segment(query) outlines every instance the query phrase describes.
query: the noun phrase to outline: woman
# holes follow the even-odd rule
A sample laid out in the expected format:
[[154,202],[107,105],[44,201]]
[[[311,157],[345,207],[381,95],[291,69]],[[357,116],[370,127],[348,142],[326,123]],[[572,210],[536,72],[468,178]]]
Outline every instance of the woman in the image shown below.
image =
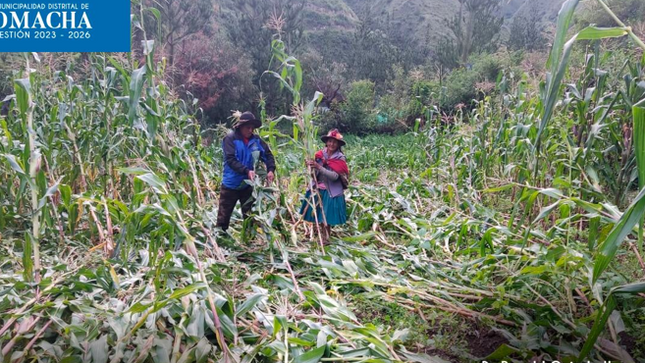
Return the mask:
[[325,148],[316,152],[314,160],[307,160],[307,164],[313,172],[314,181],[306,193],[300,212],[306,221],[320,224],[323,239],[323,243],[327,243],[332,226],[346,223],[346,205],[344,193],[348,183],[349,172],[345,157],[341,148],[346,144],[337,129],[333,129],[325,136],[320,139],[326,144]]

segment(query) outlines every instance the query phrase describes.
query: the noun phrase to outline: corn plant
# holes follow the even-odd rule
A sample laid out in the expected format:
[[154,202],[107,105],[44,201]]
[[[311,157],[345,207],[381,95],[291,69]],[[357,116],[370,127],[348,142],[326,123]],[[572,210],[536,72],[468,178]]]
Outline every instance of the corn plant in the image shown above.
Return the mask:
[[[277,38],[272,41],[272,63],[274,59],[279,63],[280,70],[279,73],[271,70],[265,71],[265,74],[271,75],[279,80],[281,87],[288,89],[291,93],[293,98],[292,105],[292,111],[295,116],[281,116],[277,121],[284,119],[288,119],[293,121],[293,138],[295,143],[301,146],[303,159],[311,159],[316,151],[314,146],[316,142],[317,129],[313,123],[314,113],[323,96],[321,92],[316,92],[312,99],[307,104],[301,103],[301,99],[300,90],[302,86],[303,79],[303,75],[299,60],[285,52],[285,46],[278,34]],[[312,192],[311,198],[308,202],[313,209],[315,219],[325,224],[324,216],[318,216],[315,206],[315,196]],[[320,229],[320,223],[316,223],[321,251],[324,253],[322,233]],[[314,183],[313,176],[311,168],[308,168],[306,180],[308,186]]]
[[[539,152],[542,140],[542,136],[551,117],[555,106],[560,96],[560,89],[561,83],[567,68],[572,47],[577,40],[595,40],[629,35],[635,42],[641,48],[645,49],[645,44],[634,35],[631,29],[618,20],[620,27],[610,28],[599,28],[591,26],[584,29],[575,35],[565,43],[566,34],[568,30],[575,10],[578,4],[578,0],[568,0],[563,4],[558,16],[557,28],[554,43],[546,66],[549,70],[542,97],[543,108],[537,136],[536,149]],[[615,18],[615,16],[602,0],[596,0],[603,6],[605,10]]]
[[[645,186],[645,99],[639,103],[638,103],[633,106],[633,119],[634,141],[636,157],[638,167],[639,187],[642,190]],[[639,232],[638,237],[639,249],[643,254],[643,234],[644,222],[642,218],[639,227]]]

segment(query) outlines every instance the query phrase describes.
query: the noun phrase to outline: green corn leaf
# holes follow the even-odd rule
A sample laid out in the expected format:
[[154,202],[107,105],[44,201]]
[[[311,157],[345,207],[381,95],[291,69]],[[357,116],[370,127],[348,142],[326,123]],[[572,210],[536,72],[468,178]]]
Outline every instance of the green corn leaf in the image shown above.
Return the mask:
[[146,311],[152,304],[142,304],[141,302],[137,302],[127,311],[130,313],[142,313]]
[[642,189],[645,185],[645,98],[632,107],[633,117],[633,124],[634,144],[638,168],[639,182],[639,187]]
[[121,168],[117,169],[119,172],[127,174],[140,175],[148,173],[151,171],[143,168],[134,167],[136,168]]
[[513,354],[518,352],[518,350],[517,349],[512,347],[505,344],[503,344],[499,347],[492,353],[485,358],[486,361],[502,361],[509,356]]
[[195,352],[195,358],[197,363],[203,363],[207,361],[210,354],[213,348],[209,341],[206,337],[202,337],[198,344],[197,344]]
[[23,168],[15,157],[14,155],[8,154],[3,154],[2,156],[7,159],[12,169],[16,172],[21,175],[25,175],[24,169]]
[[151,12],[157,21],[157,22],[161,22],[162,17],[161,12],[157,9],[152,7],[148,7],[150,8],[145,9]]
[[117,60],[112,57],[107,58],[111,64],[117,69],[124,79],[125,80],[124,85],[125,89],[124,90],[125,93],[129,92],[129,88],[127,88],[129,84],[130,75],[126,71],[122,65]]
[[366,241],[374,237],[377,234],[374,232],[369,232],[355,236],[343,237],[342,240],[346,242],[352,243]]
[[324,94],[320,92],[316,91],[311,101],[307,103],[305,110],[305,114],[313,114],[314,110],[322,100],[324,96]]
[[55,184],[48,188],[44,196],[39,200],[38,205],[38,209],[41,209],[47,202],[49,197],[51,197],[57,193],[59,186],[59,182],[56,182]]
[[583,362],[583,358],[587,357],[598,338],[604,329],[608,319],[617,305],[615,294],[633,294],[645,292],[645,283],[635,283],[616,287],[611,290],[605,302],[598,311],[598,315],[577,360]]
[[606,301],[600,309],[599,314],[594,324],[582,349],[578,358],[578,361],[582,361],[582,359],[588,355],[595,343],[599,336],[602,332],[611,313],[616,307],[616,302],[614,296],[609,296]]
[[146,71],[146,67],[144,66],[132,72],[130,83],[129,108],[130,106],[128,117],[130,121],[130,125],[133,125],[135,120],[138,108],[139,100],[141,96],[145,78]]
[[553,198],[563,198],[564,196],[560,190],[553,188],[546,188],[548,189],[543,189],[539,190],[540,193],[544,195],[549,196]]
[[62,363],[83,363],[83,359],[81,357],[77,356],[69,356],[71,357],[66,357],[60,360],[59,362]]
[[170,300],[174,299],[178,299],[185,296],[190,294],[198,290],[206,287],[205,283],[199,282],[198,282],[178,290],[176,290],[170,295],[168,299]]
[[644,187],[629,207],[615,225],[603,243],[594,263],[593,274],[593,282],[595,283],[616,255],[618,249],[626,237],[633,231],[633,227],[637,224],[645,212],[645,189]]
[[600,225],[600,217],[594,217],[589,220],[589,228],[588,247],[591,252],[594,248],[599,235]]
[[590,26],[586,28],[579,32],[575,38],[578,40],[595,40],[613,37],[621,37],[627,35],[628,33],[627,29],[621,27],[603,28]]
[[143,181],[155,190],[156,193],[163,194],[168,194],[168,190],[167,190],[165,182],[160,178],[156,175],[152,173],[148,173],[136,176],[136,178]]
[[560,200],[556,202],[541,209],[540,212],[537,217],[533,220],[532,224],[534,225],[541,220],[545,218],[556,208],[561,205],[561,204],[563,200]]
[[29,107],[30,101],[31,84],[29,78],[25,78],[23,79],[18,79],[14,81],[14,86],[16,94],[16,101],[21,115],[24,118],[26,114]]
[[567,33],[572,19],[579,0],[568,0],[562,5],[558,14],[556,32],[554,41],[551,52],[547,61],[546,67],[550,69],[553,74],[558,62],[560,60]]
[[515,186],[512,184],[508,184],[504,185],[497,187],[488,188],[483,190],[484,193],[496,193],[512,189]]
[[109,347],[107,341],[107,335],[103,335],[101,338],[94,341],[89,344],[89,351],[92,357],[92,361],[95,363],[107,363],[109,355],[108,351]]
[[243,303],[237,308],[235,314],[237,317],[242,316],[252,310],[262,298],[266,296],[267,295],[261,294],[255,294],[250,297]]
[[568,62],[572,47],[576,40],[583,39],[591,40],[623,36],[627,34],[626,28],[608,28],[588,27],[577,34],[565,43],[564,41],[572,19],[574,12],[579,0],[568,0],[563,4],[558,16],[556,35],[550,55],[547,64],[549,71],[547,75],[547,87],[543,102],[544,108],[541,119],[536,138],[535,149],[539,151],[541,144],[541,137],[552,115],[555,106],[560,96],[560,86],[568,65]]
[[297,363],[316,363],[320,361],[324,354],[326,349],[326,346],[323,346],[316,348],[309,351],[299,356],[295,357],[294,362]]
[[283,327],[288,330],[288,323],[285,317],[276,315],[274,318],[273,325],[273,333],[272,337],[275,338],[280,331],[281,331]]
[[169,338],[164,339],[154,338],[154,349],[150,353],[151,358],[154,363],[169,363],[170,361],[173,345],[173,341]]
[[176,290],[167,298],[153,304],[147,304],[137,303],[133,305],[129,311],[130,312],[140,313],[145,311],[152,305],[154,306],[152,310],[148,313],[153,313],[163,308],[173,301],[181,298],[194,292],[207,286],[202,282],[198,282],[177,290]]
[[28,233],[25,234],[25,239],[23,243],[23,261],[24,271],[23,276],[26,281],[32,281],[34,272],[33,269],[34,266],[33,261],[33,243],[32,236]]
[[310,348],[316,345],[316,342],[310,341],[309,341],[302,339],[293,337],[289,337],[291,338],[288,338],[288,343],[291,344],[299,346],[304,347]]
[[565,49],[565,43],[566,35],[573,17],[574,12],[579,0],[567,0],[562,6],[558,14],[556,33],[554,41],[546,66],[549,71],[547,75],[547,87],[544,100],[543,101],[544,109],[540,123],[536,140],[536,150],[539,150],[540,144],[541,136],[550,118],[558,97],[561,78],[557,79],[558,70],[563,62],[562,55]]
[[68,185],[61,185],[60,184],[59,189],[61,196],[61,198],[64,204],[69,207],[71,204],[72,190],[70,186]]
[[295,95],[296,94],[295,90],[287,81],[283,75],[273,71],[266,71],[262,74],[269,74],[274,76],[280,83],[281,87],[283,87],[290,91],[291,93]]
[[615,287],[610,290],[610,294],[626,294],[624,293],[631,294],[645,292],[645,282],[641,282],[637,283],[633,283]]
[[[639,188],[642,189],[645,187],[645,98],[632,107],[633,121],[634,146],[636,157],[638,173]],[[642,254],[643,248],[643,227],[644,221],[641,219],[639,227],[638,238],[638,246]]]

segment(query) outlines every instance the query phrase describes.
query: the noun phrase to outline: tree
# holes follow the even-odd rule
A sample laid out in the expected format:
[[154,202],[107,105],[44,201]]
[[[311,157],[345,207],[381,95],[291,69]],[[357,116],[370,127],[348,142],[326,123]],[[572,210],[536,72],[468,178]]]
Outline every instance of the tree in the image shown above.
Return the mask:
[[265,71],[272,66],[274,70],[281,64],[270,64],[272,57],[272,42],[275,34],[279,34],[289,54],[295,54],[302,43],[304,33],[301,13],[309,0],[222,0],[222,23],[232,44],[241,51],[243,57],[250,62],[252,71],[250,79],[253,85],[260,86],[261,95],[268,114],[281,114],[288,113],[291,106],[291,102],[287,93],[279,91],[280,84],[275,77],[268,76],[262,77]]
[[300,45],[304,34],[301,14],[307,0],[224,0],[223,5],[222,17],[229,37],[233,44],[241,48],[246,56],[250,58],[254,75],[253,83],[256,84],[258,79],[267,68],[271,58],[271,42],[275,33],[280,32],[287,48],[287,51],[291,54],[295,53]]
[[373,13],[373,9],[370,4],[366,4],[358,13],[360,21],[355,31],[348,63],[354,72],[354,79],[371,79],[381,91],[387,82],[393,78],[394,74],[393,70],[395,66],[402,66],[406,71],[426,62],[430,54],[430,49],[416,39],[411,32],[402,32],[397,24],[392,21],[389,14],[378,15]]
[[346,68],[345,64],[334,62],[331,63],[333,64],[326,66],[319,65],[317,71],[312,70],[310,79],[311,87],[313,90],[312,94],[316,91],[320,92],[324,95],[319,105],[329,108],[332,108],[333,104],[344,101],[345,97],[341,88],[347,83],[343,76],[346,72]]
[[168,74],[173,86],[189,103],[195,98],[199,100],[198,106],[203,110],[204,121],[210,124],[225,120],[232,108],[251,108],[257,91],[250,82],[249,62],[242,58],[242,54],[221,35],[213,21],[213,17],[216,11],[212,0],[144,0],[145,7],[153,10],[144,12],[146,35],[148,39],[156,39],[167,56],[170,66]]
[[444,60],[446,66],[457,63],[466,64],[469,56],[474,53],[479,53],[496,49],[499,36],[499,32],[503,23],[503,19],[499,14],[500,4],[501,0],[459,0],[460,6],[458,13],[451,19],[447,21],[446,25],[451,34],[444,35],[443,39],[440,42],[438,58]]
[[[581,6],[582,10],[578,13],[576,21],[579,28],[585,27],[589,24],[594,24],[599,27],[612,27],[616,25],[614,18],[607,13],[596,1],[592,1]],[[643,15],[645,12],[645,0],[605,0],[605,3],[609,6],[616,17],[626,22],[634,22],[643,21]]]
[[541,49],[546,43],[546,39],[543,34],[540,24],[541,20],[541,16],[539,7],[536,3],[532,3],[527,13],[514,18],[510,28],[510,33],[508,43],[509,48],[514,49],[519,49],[532,50]]
[[367,79],[371,80],[377,84],[384,84],[390,77],[392,66],[396,61],[398,50],[392,43],[388,37],[387,33],[375,26],[374,18],[367,14],[361,22],[355,32],[353,43],[353,50],[350,62],[351,68],[353,69],[355,79]]
[[147,27],[146,30],[152,33],[165,45],[169,47],[169,63],[174,66],[175,51],[176,47],[188,37],[194,34],[199,33],[211,34],[213,27],[212,18],[214,14],[214,8],[211,0],[193,0],[189,1],[181,0],[146,0],[147,6],[158,10],[156,27]]
[[186,92],[181,94],[190,102],[194,97],[199,100],[198,106],[202,109],[205,117],[205,123],[210,124],[225,122],[231,110],[240,109],[250,109],[254,107],[255,95],[258,91],[251,83],[251,72],[249,62],[243,58],[243,55],[239,49],[235,49],[228,41],[221,36],[208,36],[202,33],[198,33],[182,42],[178,49],[175,68],[172,73],[174,84],[182,86],[177,88]]

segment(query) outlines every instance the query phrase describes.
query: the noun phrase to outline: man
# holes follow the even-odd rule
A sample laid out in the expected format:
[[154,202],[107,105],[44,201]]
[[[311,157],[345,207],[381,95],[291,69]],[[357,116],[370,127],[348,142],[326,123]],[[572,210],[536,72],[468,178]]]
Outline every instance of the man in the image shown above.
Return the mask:
[[238,200],[240,201],[244,218],[248,215],[253,205],[252,194],[253,189],[245,180],[255,180],[254,166],[258,159],[263,161],[266,165],[268,182],[272,183],[274,179],[275,160],[267,144],[254,133],[254,129],[261,127],[261,122],[250,112],[244,112],[234,126],[234,131],[230,133],[223,139],[222,146],[224,153],[224,173],[220,193],[220,197],[217,221],[217,226],[226,231],[229,226],[231,215]]

